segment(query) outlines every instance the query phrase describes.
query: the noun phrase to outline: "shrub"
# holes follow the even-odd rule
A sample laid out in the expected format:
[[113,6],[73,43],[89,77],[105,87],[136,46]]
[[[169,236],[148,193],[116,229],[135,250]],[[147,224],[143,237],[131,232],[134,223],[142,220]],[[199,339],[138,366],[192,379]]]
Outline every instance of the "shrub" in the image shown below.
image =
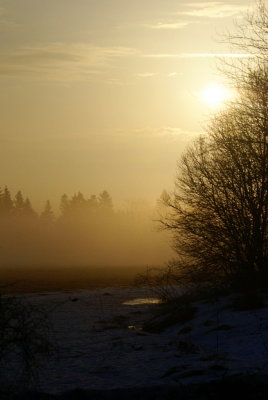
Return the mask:
[[35,385],[38,381],[40,369],[43,359],[48,356],[54,349],[50,337],[51,325],[47,314],[42,310],[16,297],[0,295],[0,367],[4,372],[0,378],[1,390],[15,384],[16,388],[24,388],[31,385]]

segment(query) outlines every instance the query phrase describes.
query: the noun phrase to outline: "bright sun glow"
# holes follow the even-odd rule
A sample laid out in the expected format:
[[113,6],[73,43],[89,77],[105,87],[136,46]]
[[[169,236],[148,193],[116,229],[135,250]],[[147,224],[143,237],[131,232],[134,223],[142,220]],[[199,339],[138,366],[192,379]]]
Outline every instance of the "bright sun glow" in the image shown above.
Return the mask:
[[231,98],[231,94],[226,87],[223,86],[218,84],[215,84],[208,87],[201,92],[201,98],[208,106],[213,107],[219,107],[226,101]]

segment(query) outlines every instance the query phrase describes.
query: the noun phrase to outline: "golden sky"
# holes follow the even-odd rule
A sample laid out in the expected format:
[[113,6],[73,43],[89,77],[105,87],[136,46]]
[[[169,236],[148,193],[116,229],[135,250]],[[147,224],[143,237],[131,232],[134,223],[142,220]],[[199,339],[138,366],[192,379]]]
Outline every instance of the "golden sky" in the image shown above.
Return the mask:
[[218,56],[230,57],[231,49],[217,40],[224,31],[233,29],[233,19],[240,19],[252,2],[246,0],[214,1],[149,0],[0,0],[0,117],[1,123],[0,186],[8,185],[12,193],[20,189],[32,199],[33,206],[40,207],[48,197],[56,207],[62,193],[72,194],[80,189],[86,196],[107,189],[116,202],[139,198],[151,201],[159,197],[163,189],[171,188],[175,173],[177,159],[189,141],[204,128],[211,108],[201,95],[210,87],[221,83],[222,79],[215,67]]

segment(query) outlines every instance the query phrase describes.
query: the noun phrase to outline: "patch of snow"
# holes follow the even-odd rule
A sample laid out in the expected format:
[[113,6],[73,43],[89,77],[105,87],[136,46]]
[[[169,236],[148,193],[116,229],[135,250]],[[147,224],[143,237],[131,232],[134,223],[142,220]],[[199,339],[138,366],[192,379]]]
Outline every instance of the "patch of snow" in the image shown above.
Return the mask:
[[[161,306],[151,295],[150,289],[144,288],[117,288],[92,289],[73,292],[56,292],[22,295],[24,299],[49,311],[53,328],[53,341],[58,345],[58,352],[54,357],[45,362],[41,371],[40,390],[52,393],[62,392],[79,387],[85,389],[103,389],[126,388],[206,382],[226,376],[245,373],[268,373],[268,306],[256,310],[236,312],[230,307],[235,296],[226,296],[212,302],[197,302],[193,305],[198,309],[192,320],[172,326],[161,333],[149,333],[142,330],[142,326]],[[7,366],[6,373],[11,373]]]

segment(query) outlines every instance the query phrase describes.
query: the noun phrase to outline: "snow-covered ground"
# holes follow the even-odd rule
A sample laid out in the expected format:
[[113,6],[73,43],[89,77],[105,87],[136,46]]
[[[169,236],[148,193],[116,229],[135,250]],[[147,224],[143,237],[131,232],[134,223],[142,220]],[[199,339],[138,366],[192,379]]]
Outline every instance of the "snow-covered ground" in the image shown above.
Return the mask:
[[223,377],[239,374],[268,374],[268,301],[264,307],[248,311],[237,311],[231,306],[236,295],[224,297],[211,301],[198,302],[194,304],[197,310],[193,318],[189,321],[172,326],[160,333],[149,333],[141,329],[143,322],[149,319],[161,306],[148,288],[106,288],[93,290],[84,290],[73,292],[53,292],[22,295],[29,301],[49,311],[53,329],[53,339],[58,348],[57,353],[42,366],[40,381],[40,389],[45,392],[56,393],[78,388],[89,389],[103,389],[139,387],[205,382]]

